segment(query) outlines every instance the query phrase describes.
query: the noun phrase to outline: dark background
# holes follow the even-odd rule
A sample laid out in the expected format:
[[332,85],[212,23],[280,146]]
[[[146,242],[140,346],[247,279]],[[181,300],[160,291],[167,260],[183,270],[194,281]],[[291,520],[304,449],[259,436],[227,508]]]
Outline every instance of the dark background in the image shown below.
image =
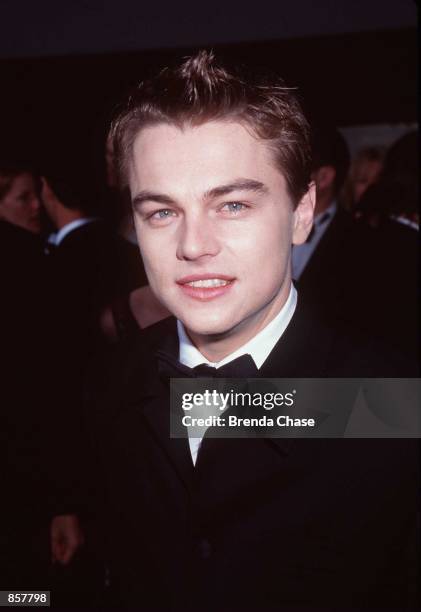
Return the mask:
[[212,47],[227,59],[270,68],[280,74],[290,85],[298,86],[310,114],[326,116],[339,126],[385,123],[413,123],[417,117],[417,62],[416,3],[411,0],[334,0],[241,3],[215,2],[186,5],[136,2],[128,0],[113,2],[50,1],[33,2],[1,2],[0,39],[0,69],[1,89],[0,114],[1,154],[32,158],[42,167],[59,158],[66,164],[84,164],[98,179],[102,173],[102,150],[106,128],[112,109],[127,89],[162,66],[201,47]]

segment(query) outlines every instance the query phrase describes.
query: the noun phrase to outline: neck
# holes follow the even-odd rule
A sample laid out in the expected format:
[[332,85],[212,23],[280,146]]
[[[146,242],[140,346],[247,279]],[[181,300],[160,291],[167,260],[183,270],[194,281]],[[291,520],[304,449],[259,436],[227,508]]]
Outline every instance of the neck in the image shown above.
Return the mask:
[[190,330],[185,329],[191,341],[205,358],[212,363],[217,363],[231,354],[235,351],[243,346],[267,326],[279,313],[285,304],[288,298],[291,286],[291,280],[281,292],[274,297],[271,302],[260,311],[247,318],[228,331],[221,334],[209,335],[196,334]]

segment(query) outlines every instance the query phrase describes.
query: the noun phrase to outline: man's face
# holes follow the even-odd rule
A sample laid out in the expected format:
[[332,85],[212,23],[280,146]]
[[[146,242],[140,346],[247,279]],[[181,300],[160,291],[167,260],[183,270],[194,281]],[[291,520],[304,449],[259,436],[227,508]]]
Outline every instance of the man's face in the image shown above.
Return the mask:
[[380,175],[382,168],[382,163],[378,160],[363,160],[356,169],[353,181],[353,186],[354,192],[353,194],[354,202],[358,202],[366,191],[368,187],[377,181]]
[[13,181],[9,190],[5,195],[0,202],[0,218],[29,231],[33,233],[39,233],[41,230],[41,204],[39,196],[37,192],[35,181],[32,175],[28,173],[25,173],[16,177]]
[[290,270],[291,242],[304,242],[311,226],[314,195],[313,188],[304,197],[295,211],[287,191],[285,179],[273,162],[272,154],[264,142],[255,138],[240,123],[224,122],[209,122],[200,126],[181,129],[171,125],[161,124],[143,129],[135,139],[130,177],[130,187],[134,206],[136,230],[146,270],[152,290],[168,309],[183,322],[193,341],[199,346],[206,338],[230,338],[230,349],[235,350],[259,331],[278,313],[288,296],[291,281]]

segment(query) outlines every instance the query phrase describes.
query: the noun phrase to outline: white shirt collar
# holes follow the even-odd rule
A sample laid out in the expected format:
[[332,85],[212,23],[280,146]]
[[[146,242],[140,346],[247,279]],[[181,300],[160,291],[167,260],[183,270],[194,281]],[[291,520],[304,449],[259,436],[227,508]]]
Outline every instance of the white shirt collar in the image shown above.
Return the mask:
[[415,230],[419,231],[419,225],[418,223],[407,218],[403,216],[393,215],[391,215],[391,219],[399,223],[407,226]]
[[84,218],[80,218],[69,223],[62,227],[58,232],[51,234],[48,238],[48,242],[54,244],[58,246],[68,234],[79,227],[97,220],[97,217],[88,217]]
[[297,293],[295,288],[291,282],[291,287],[288,298],[278,314],[272,321],[255,336],[245,344],[235,351],[218,362],[211,362],[204,357],[197,348],[193,345],[186,332],[183,324],[178,319],[177,326],[179,341],[179,361],[187,366],[192,368],[204,363],[211,366],[218,368],[245,354],[250,354],[254,361],[258,369],[260,369],[288,325],[295,311],[297,302]]

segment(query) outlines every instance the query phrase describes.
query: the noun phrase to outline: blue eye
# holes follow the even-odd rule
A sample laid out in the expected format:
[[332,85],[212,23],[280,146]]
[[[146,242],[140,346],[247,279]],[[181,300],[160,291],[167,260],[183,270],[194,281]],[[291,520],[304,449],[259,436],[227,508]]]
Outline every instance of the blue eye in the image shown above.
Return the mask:
[[151,215],[151,218],[156,219],[166,219],[173,215],[174,213],[172,210],[168,209],[162,209],[158,211],[157,211]]
[[230,211],[228,212],[236,213],[240,212],[246,208],[247,208],[246,205],[240,202],[229,202],[224,205],[224,209],[225,207]]

